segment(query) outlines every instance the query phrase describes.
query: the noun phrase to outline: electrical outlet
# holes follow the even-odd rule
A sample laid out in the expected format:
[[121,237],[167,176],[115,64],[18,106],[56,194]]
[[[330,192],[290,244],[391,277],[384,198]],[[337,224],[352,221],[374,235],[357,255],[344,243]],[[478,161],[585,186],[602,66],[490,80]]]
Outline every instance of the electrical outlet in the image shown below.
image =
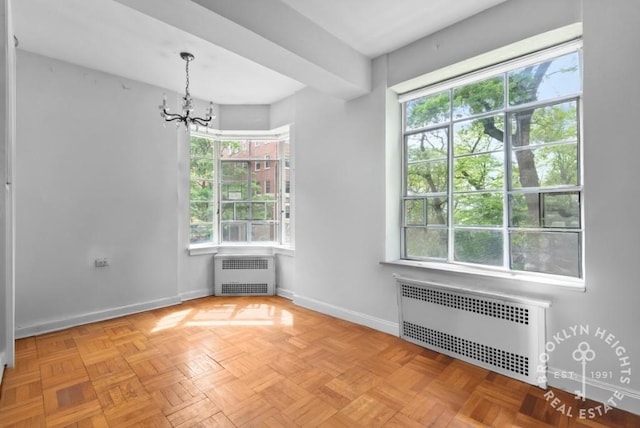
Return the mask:
[[105,258],[97,258],[99,259],[95,259],[94,263],[95,267],[106,267],[110,265],[109,259]]

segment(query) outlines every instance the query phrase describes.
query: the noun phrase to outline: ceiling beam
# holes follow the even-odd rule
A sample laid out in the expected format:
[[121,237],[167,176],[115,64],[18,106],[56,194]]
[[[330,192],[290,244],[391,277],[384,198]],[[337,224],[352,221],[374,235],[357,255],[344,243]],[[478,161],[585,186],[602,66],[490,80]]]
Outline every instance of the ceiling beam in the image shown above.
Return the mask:
[[114,0],[142,13],[193,35],[322,92],[347,100],[366,94],[371,90],[371,60],[335,37],[279,0],[162,0]]

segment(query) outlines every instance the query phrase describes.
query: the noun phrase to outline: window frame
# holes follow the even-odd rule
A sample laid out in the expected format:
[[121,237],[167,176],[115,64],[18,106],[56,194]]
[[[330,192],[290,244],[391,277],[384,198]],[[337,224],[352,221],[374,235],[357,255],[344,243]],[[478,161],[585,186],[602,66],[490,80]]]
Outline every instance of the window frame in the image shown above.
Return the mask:
[[[440,265],[446,270],[456,270],[455,266],[459,266],[465,270],[483,272],[488,270],[521,277],[546,278],[551,282],[565,280],[570,283],[584,281],[584,246],[585,238],[584,215],[583,146],[584,142],[582,118],[583,79],[580,74],[580,91],[576,94],[565,95],[557,98],[510,106],[506,90],[504,95],[505,101],[503,108],[484,113],[457,118],[451,112],[449,121],[407,130],[407,102],[457,88],[502,74],[507,76],[508,72],[539,63],[577,51],[582,73],[582,39],[577,39],[548,48],[511,60],[507,61],[399,95],[398,100],[401,105],[401,141],[402,151],[400,207],[400,261],[404,263],[417,263],[435,266]],[[504,116],[505,138],[502,149],[503,161],[501,170],[504,174],[502,187],[495,191],[501,193],[503,203],[502,224],[494,228],[502,232],[503,252],[503,260],[500,267],[454,260],[454,235],[457,230],[465,230],[454,223],[453,197],[459,193],[454,190],[454,161],[459,157],[453,151],[453,131],[455,124],[497,114]],[[571,100],[576,100],[577,152],[577,172],[578,182],[576,186],[545,187],[521,189],[511,186],[511,165],[514,150],[506,135],[510,135],[510,119],[514,112],[558,105]],[[510,241],[512,231],[526,231],[526,228],[512,226],[510,198],[516,194],[537,193],[539,198],[547,194],[573,193],[577,194],[579,202],[579,211],[578,215],[579,227],[570,230],[578,235],[578,277],[573,276],[515,269],[511,260]],[[435,196],[431,194],[409,195],[407,182],[409,175],[408,171],[409,163],[407,153],[408,137],[440,128],[447,128],[449,133],[447,147],[447,179],[446,192]],[[427,230],[427,222],[428,198],[444,196],[447,200],[447,221],[440,229],[447,231],[447,256],[442,258],[407,256],[406,231],[412,227],[422,227]],[[415,225],[407,223],[405,206],[407,202],[423,200],[424,224]],[[547,227],[542,224],[532,229],[539,232],[543,231]],[[440,227],[431,225],[428,230],[436,230]],[[453,98],[448,101],[453,107]],[[483,192],[494,192],[486,188]],[[538,209],[544,210],[541,204]],[[433,162],[432,158],[425,162]]]

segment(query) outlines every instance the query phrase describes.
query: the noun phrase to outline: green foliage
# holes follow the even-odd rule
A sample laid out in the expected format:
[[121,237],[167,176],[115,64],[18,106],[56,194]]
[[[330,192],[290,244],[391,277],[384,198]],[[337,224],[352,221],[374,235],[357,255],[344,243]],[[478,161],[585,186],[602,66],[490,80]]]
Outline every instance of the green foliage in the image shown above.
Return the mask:
[[448,121],[450,117],[450,91],[440,93],[414,100],[407,103],[407,108],[406,121],[407,129],[416,129],[443,122]]
[[453,92],[454,96],[453,103],[454,107],[453,114],[454,118],[461,118],[493,111],[501,109],[504,105],[504,76],[501,75],[478,82],[471,83],[461,87],[454,88]]
[[470,194],[461,194],[456,196],[454,200],[454,221],[456,225],[475,226],[502,226],[503,220],[503,204],[502,193],[472,193]]

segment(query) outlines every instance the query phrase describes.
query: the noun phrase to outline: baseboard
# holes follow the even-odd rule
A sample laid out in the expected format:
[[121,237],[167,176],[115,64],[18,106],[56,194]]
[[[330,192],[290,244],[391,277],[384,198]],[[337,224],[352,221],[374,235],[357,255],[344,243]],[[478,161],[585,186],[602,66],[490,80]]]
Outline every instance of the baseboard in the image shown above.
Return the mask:
[[185,301],[192,300],[205,297],[213,296],[214,292],[213,289],[206,288],[204,289],[196,290],[183,293],[180,294],[180,297],[181,301]]
[[358,324],[363,325],[382,332],[396,336],[399,336],[399,324],[348,309],[310,298],[305,297],[298,295],[293,295],[293,302],[298,305],[315,311],[329,315]]
[[180,298],[176,296],[157,300],[98,311],[60,320],[55,320],[43,323],[26,326],[17,326],[15,333],[16,338],[23,338],[41,334],[47,333],[94,322],[101,321],[118,317],[146,311],[174,305],[181,303]]
[[8,361],[6,357],[6,352],[2,351],[4,352],[0,352],[0,387],[2,384],[2,382],[5,369],[6,366]]
[[291,290],[285,289],[278,287],[276,287],[276,294],[280,297],[281,297],[285,298],[289,300],[293,300],[294,298],[294,292]]
[[[597,402],[606,404],[610,407],[616,407],[632,413],[640,415],[640,392],[620,385],[616,385],[587,377],[585,378],[586,390],[586,397]],[[556,368],[549,367],[547,376],[549,385],[551,389],[556,388],[573,394],[576,390],[581,390],[582,386],[582,377],[569,371]],[[567,408],[572,405],[575,409],[577,403],[565,403]],[[589,413],[585,412],[582,419],[589,418]],[[581,417],[574,409],[575,417]],[[597,415],[597,409],[593,409],[593,414]],[[567,376],[568,373],[573,374],[573,376]],[[559,405],[555,407],[558,411]],[[550,397],[548,401],[552,401]]]

